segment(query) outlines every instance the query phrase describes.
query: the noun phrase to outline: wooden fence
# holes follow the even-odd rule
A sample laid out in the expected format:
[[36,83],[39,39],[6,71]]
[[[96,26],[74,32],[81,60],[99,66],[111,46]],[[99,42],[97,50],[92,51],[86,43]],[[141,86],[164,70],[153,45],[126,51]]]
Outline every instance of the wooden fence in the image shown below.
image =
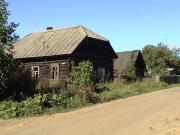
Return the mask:
[[169,84],[174,84],[172,83],[176,84],[174,83],[180,83],[180,75],[172,75],[168,76],[162,76],[161,75],[160,80],[165,82]]

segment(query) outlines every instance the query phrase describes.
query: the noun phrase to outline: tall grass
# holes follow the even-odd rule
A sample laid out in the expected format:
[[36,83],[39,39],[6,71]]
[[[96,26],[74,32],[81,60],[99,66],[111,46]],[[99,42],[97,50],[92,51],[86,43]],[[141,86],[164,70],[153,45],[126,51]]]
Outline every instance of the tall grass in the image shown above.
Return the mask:
[[98,85],[99,89],[104,89],[104,91],[97,93],[97,95],[100,99],[101,102],[108,101],[112,100],[113,99],[123,98],[135,95],[137,95],[149,92],[155,91],[160,89],[167,88],[168,86],[167,84],[163,82],[157,83],[154,81],[150,79],[145,79],[147,80],[140,81],[129,83],[125,83],[116,79],[115,81],[111,83],[101,84]]

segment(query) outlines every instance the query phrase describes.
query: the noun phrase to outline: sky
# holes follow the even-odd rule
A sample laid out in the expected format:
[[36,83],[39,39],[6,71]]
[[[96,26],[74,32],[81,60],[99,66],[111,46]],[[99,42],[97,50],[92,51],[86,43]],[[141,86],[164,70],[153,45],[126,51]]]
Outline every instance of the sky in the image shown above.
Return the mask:
[[172,49],[173,47],[180,48],[180,0],[8,0],[9,5],[8,10],[12,13],[9,17],[9,22],[15,22],[20,24],[16,32],[22,38],[30,33],[44,30],[50,26],[56,29],[57,28],[67,27],[71,26],[82,25],[107,38],[110,40],[111,44],[115,51],[124,51],[142,49],[145,45],[150,44],[156,44],[162,42],[169,45]]

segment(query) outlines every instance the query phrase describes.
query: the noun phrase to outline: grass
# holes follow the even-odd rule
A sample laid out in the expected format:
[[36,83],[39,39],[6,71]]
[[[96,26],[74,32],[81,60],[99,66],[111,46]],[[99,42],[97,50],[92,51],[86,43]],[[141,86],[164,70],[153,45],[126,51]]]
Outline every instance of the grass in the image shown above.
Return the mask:
[[[157,83],[150,79],[147,79],[140,82],[124,83],[121,81],[117,80],[113,81],[115,82],[103,84],[98,84],[95,92],[94,92],[89,95],[84,99],[81,93],[75,90],[66,89],[62,90],[63,89],[59,88],[60,89],[59,93],[53,94],[54,93],[41,94],[37,94],[32,97],[23,100],[18,102],[13,100],[0,102],[0,118],[6,119],[18,117],[22,117],[37,116],[45,114],[53,114],[59,112],[65,112],[70,111],[87,106],[93,105],[93,104],[106,102],[117,99],[130,97],[131,96],[139,95],[145,93],[156,91],[162,89],[170,88],[180,86],[180,84],[177,84],[169,85],[163,82]],[[55,89],[58,90],[58,87]]]
[[172,87],[180,86],[180,84],[177,84],[169,85],[163,82],[157,83],[150,79],[148,79],[141,82],[135,82],[127,84],[124,83],[118,80],[113,81],[115,82],[105,84],[101,84],[98,86],[100,90],[104,89],[104,91],[98,92],[97,95],[100,99],[101,102],[110,101],[116,99],[122,98],[126,98],[132,96],[139,95],[145,93],[156,91],[162,89],[164,89]]

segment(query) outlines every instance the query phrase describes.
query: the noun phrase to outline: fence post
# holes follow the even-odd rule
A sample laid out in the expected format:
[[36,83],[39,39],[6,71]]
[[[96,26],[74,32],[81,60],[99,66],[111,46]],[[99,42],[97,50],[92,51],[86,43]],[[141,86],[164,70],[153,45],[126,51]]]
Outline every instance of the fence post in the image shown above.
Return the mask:
[[159,75],[155,75],[155,79],[156,83],[159,83],[160,82],[160,78]]

